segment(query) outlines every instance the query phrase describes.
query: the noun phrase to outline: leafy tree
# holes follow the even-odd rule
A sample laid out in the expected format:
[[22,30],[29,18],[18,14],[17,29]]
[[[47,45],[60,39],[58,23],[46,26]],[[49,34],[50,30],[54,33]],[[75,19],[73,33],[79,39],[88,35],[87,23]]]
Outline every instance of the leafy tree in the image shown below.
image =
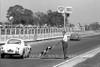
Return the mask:
[[35,13],[36,19],[37,24],[41,26],[41,25],[45,25],[46,24],[48,26],[63,26],[63,18],[62,14],[58,13],[57,11],[53,12],[52,10],[48,10],[46,14],[42,12],[39,12]]
[[98,30],[100,27],[99,23],[97,22],[93,22],[95,23],[92,23],[88,26],[92,29],[90,30]]
[[10,22],[10,19],[8,18],[13,17],[13,21],[12,24],[33,24],[34,21],[33,16],[33,12],[30,10],[26,9],[19,5],[15,5],[15,6],[10,7],[7,12],[7,17]]
[[47,24],[49,25],[50,23],[50,26],[63,26],[63,18],[62,14],[61,14],[56,11],[54,12],[50,10],[48,11],[47,12],[47,16],[48,20]]
[[70,25],[69,23],[70,27],[75,27],[75,25],[70,23]]
[[43,25],[47,22],[46,19],[47,21],[46,14],[42,12],[37,12],[36,14],[35,12],[36,19],[35,19],[37,23],[36,24],[41,26],[42,25]]

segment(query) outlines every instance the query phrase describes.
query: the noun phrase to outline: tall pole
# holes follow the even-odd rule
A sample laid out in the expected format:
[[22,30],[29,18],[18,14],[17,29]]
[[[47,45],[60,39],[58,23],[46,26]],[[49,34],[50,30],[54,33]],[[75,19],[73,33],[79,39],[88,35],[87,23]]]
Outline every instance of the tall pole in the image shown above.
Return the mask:
[[[14,20],[13,16],[9,17],[9,18],[11,25],[11,32],[12,32],[12,24]],[[12,34],[12,33],[11,33],[11,34]]]
[[65,32],[66,25],[65,27],[66,22],[66,18],[65,11],[63,17],[64,15],[64,28],[63,28]]
[[0,1],[0,23],[1,21],[1,8],[2,4],[1,6],[1,0]]

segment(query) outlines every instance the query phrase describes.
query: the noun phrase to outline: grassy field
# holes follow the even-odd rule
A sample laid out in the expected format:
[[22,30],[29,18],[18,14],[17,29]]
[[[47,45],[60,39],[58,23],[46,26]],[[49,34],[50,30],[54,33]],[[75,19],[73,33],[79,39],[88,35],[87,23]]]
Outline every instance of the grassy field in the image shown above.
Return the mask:
[[87,60],[80,63],[72,67],[100,67],[100,53],[98,53],[98,54],[91,58],[88,58]]

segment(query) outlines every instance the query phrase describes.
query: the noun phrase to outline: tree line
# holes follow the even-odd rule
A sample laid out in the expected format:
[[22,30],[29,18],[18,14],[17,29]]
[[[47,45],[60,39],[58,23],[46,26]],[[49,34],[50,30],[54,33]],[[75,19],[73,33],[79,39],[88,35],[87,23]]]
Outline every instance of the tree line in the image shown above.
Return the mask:
[[[48,10],[46,13],[42,12],[37,12],[35,13],[28,9],[25,9],[23,6],[19,5],[15,5],[10,7],[9,8],[7,11],[7,16],[6,16],[8,20],[10,23],[11,24],[16,25],[20,24],[25,25],[30,25],[43,26],[47,26],[56,27],[54,26],[59,27],[63,27],[64,25],[64,19],[62,14],[61,13],[57,13],[59,12],[57,11]],[[86,23],[85,28],[87,30],[96,30],[100,29],[100,25],[99,22],[93,22],[88,25]],[[72,27],[76,26],[75,25],[68,22],[67,21],[68,21],[67,18],[65,23],[66,23],[66,26]],[[67,17],[71,16],[69,15],[71,14],[66,14]],[[13,17],[13,19],[12,20],[8,18]],[[6,24],[8,24],[7,21]],[[80,25],[81,27],[81,24]]]
[[[10,21],[13,25],[16,24],[31,25],[33,25],[44,26],[42,25],[51,26],[55,27],[53,26],[59,27],[63,27],[64,25],[63,21],[64,22],[63,16],[60,12],[59,14],[58,11],[56,11],[48,10],[46,13],[42,12],[37,12],[35,13],[28,9],[23,8],[21,5],[14,5],[16,6],[12,6],[8,9],[7,13],[7,17],[8,21]],[[73,26],[75,26],[73,24],[69,24],[67,21],[69,20],[66,20],[66,25]],[[13,19],[12,20],[8,18],[13,17]],[[70,16],[67,14],[65,14],[69,16],[68,17]]]
[[100,26],[99,22],[93,22],[94,23],[90,23],[88,26],[86,23],[85,28],[87,30],[100,30]]

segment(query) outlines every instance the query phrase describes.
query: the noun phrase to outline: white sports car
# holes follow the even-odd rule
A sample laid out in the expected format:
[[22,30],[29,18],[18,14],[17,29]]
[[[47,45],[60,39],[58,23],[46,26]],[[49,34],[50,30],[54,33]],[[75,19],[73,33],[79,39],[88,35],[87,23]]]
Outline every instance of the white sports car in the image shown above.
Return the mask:
[[1,58],[4,58],[6,54],[7,55],[11,55],[10,56],[14,55],[18,55],[23,58],[28,57],[29,57],[29,55],[31,51],[31,46],[24,42],[26,41],[19,39],[9,39],[9,41],[8,39],[4,45],[2,45],[1,50]]

